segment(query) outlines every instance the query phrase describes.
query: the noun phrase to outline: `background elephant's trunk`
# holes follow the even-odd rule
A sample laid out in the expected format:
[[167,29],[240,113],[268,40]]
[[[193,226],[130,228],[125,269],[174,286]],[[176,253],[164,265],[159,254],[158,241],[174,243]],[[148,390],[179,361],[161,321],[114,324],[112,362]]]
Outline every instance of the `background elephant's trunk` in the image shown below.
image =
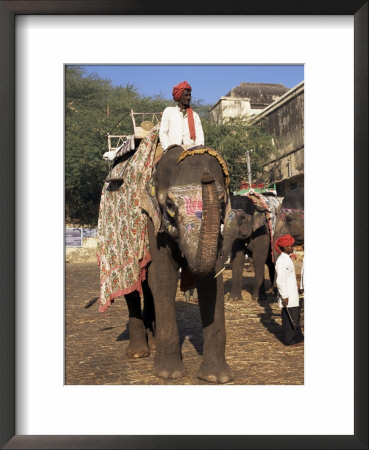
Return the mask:
[[220,202],[214,179],[208,172],[204,172],[201,181],[202,189],[203,209],[201,226],[200,231],[199,244],[196,257],[197,263],[197,268],[196,273],[203,275],[205,275],[215,268],[216,259],[217,257],[219,233],[220,229]]

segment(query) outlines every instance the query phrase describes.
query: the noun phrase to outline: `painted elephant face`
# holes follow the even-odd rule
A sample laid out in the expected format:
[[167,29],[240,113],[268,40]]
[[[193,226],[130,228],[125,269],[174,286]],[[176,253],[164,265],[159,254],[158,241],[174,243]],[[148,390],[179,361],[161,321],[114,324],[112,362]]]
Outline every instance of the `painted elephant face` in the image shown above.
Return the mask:
[[[187,261],[192,266],[196,257],[203,210],[203,203],[201,186],[197,185],[188,185],[184,186],[174,186],[169,189],[167,193],[166,202],[164,207],[167,215],[171,218],[171,227],[168,232],[174,237],[178,238],[179,244],[183,253],[185,249]],[[176,227],[176,237],[170,230]]]
[[206,247],[213,246],[217,251],[220,229],[220,225],[222,202],[226,196],[224,188],[218,183],[214,182],[215,186],[214,193],[217,198],[213,200],[219,204],[211,208],[213,216],[214,223],[206,227],[208,231],[204,230],[203,218],[204,212],[203,186],[198,184],[190,184],[186,185],[172,186],[167,190],[166,195],[159,196],[159,201],[165,223],[166,228],[169,234],[178,244],[184,256],[185,256],[190,269],[195,273],[200,273],[199,264],[199,252],[200,242],[202,239]]
[[214,269],[220,245],[220,225],[225,213],[225,209],[228,196],[225,185],[223,172],[216,158],[207,154],[184,158],[178,165],[178,154],[176,149],[171,149],[168,155],[165,155],[158,165],[156,176],[156,191],[162,230],[167,233],[177,244],[186,260],[191,272],[201,275],[205,275]]

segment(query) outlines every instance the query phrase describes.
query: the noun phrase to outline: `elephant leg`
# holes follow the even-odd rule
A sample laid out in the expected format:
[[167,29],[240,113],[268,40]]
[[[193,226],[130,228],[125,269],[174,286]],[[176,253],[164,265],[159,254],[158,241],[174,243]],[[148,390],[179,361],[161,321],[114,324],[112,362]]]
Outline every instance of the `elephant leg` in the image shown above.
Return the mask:
[[148,225],[150,244],[150,250],[152,259],[148,276],[149,285],[154,299],[156,324],[155,335],[156,351],[154,365],[154,375],[166,378],[179,378],[185,375],[186,371],[182,362],[180,350],[178,329],[175,311],[175,300],[178,278],[178,268],[170,256],[170,251],[163,245],[158,245],[151,220]]
[[251,245],[252,245],[252,250],[254,265],[255,276],[254,281],[254,285],[252,299],[255,300],[265,300],[266,296],[265,291],[265,283],[264,285],[265,277],[264,275],[265,271],[265,264],[268,256],[269,246],[269,238],[267,234],[256,237],[253,241]]
[[232,268],[232,286],[230,295],[230,299],[242,299],[242,292],[241,294],[242,286],[242,278],[244,263],[245,254],[244,247],[241,243],[235,242],[233,246],[232,253],[232,258],[231,262]]
[[130,342],[126,350],[126,357],[134,359],[149,356],[149,349],[147,344],[146,331],[141,311],[141,299],[137,290],[133,292],[125,295],[125,297],[129,313],[129,326],[128,324],[129,332]]
[[[150,351],[156,349],[155,338],[155,312],[153,296],[147,281],[146,279],[142,284],[143,296],[144,300],[143,315],[143,319],[146,331],[148,344]],[[150,265],[149,268],[150,271]]]
[[[199,378],[212,383],[226,383],[232,380],[232,375],[231,370],[226,361],[225,356],[225,347],[226,341],[225,326],[224,303],[224,290],[222,273],[215,280],[213,275],[205,277],[197,277],[197,286],[199,305],[203,329],[204,344],[203,349],[203,359],[197,375]],[[221,267],[219,264],[219,271]]]

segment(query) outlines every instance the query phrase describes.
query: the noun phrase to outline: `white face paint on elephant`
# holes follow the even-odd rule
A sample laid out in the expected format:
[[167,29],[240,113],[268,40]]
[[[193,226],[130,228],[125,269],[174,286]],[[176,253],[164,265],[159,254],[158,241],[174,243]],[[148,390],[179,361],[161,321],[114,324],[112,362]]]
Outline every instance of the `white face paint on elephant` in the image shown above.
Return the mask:
[[181,249],[185,254],[189,267],[195,266],[203,209],[202,192],[201,185],[186,185],[184,186],[177,186],[171,187],[168,191],[167,196],[172,203],[173,207],[171,208],[167,206],[167,211],[169,215],[174,216],[180,238],[179,241]]

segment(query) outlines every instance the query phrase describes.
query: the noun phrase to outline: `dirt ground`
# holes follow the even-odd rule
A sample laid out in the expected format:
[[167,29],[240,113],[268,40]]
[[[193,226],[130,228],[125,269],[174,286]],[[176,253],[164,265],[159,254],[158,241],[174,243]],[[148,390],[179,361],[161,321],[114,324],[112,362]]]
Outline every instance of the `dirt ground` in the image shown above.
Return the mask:
[[[168,380],[155,377],[152,373],[154,354],[146,358],[132,360],[126,359],[125,352],[129,342],[128,327],[128,313],[124,298],[119,299],[104,313],[98,313],[99,279],[99,269],[96,263],[67,263],[66,268],[65,332],[65,383],[69,385],[201,385],[207,383],[197,378],[196,373],[201,361],[202,349],[202,330],[197,303],[186,302],[183,293],[177,290],[176,309],[182,354],[187,373],[185,377],[175,380]],[[268,293],[267,300],[259,303],[251,300],[251,294],[254,274],[251,268],[244,267],[242,300],[234,301],[228,299],[231,286],[231,271],[228,265],[223,273],[225,284],[225,310],[227,339],[226,352],[227,361],[233,372],[234,380],[228,384],[243,385],[304,385],[304,345],[295,347],[285,347],[281,341],[281,314],[274,294]],[[302,263],[295,261],[298,279]],[[303,298],[299,298],[302,306],[301,324],[304,324]],[[267,288],[271,285],[268,279]]]

